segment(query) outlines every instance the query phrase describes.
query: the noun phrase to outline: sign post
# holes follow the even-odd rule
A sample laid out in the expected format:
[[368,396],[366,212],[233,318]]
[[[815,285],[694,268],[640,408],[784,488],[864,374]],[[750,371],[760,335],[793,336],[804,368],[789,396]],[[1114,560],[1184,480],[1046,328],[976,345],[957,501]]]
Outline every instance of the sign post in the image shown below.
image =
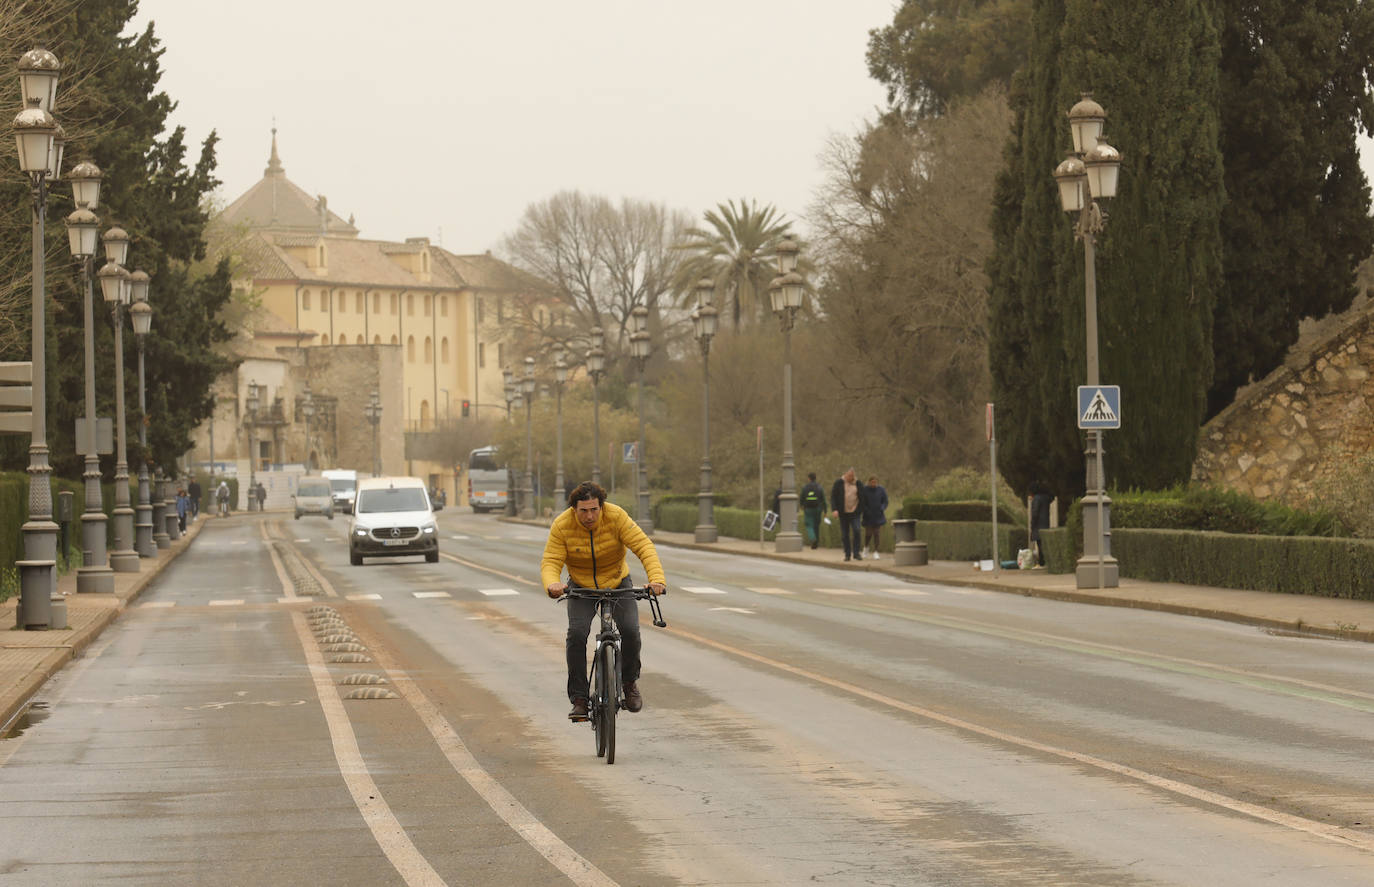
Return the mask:
[[[1110,538],[1109,528],[1106,524],[1106,504],[1103,459],[1102,431],[1119,429],[1121,424],[1120,388],[1114,385],[1087,385],[1077,387],[1078,411],[1078,427],[1088,431],[1095,436],[1095,455],[1096,529],[1094,536],[1096,552],[1085,550],[1085,559],[1096,555],[1097,588],[1108,588],[1107,578]],[[1117,563],[1111,558],[1111,588],[1118,585]],[[1086,587],[1081,580],[1078,587]]]
[[994,577],[1000,577],[1000,559],[997,516],[997,478],[996,455],[995,418],[994,403],[986,403],[986,435],[990,450],[991,519],[992,527],[992,547],[994,570]]

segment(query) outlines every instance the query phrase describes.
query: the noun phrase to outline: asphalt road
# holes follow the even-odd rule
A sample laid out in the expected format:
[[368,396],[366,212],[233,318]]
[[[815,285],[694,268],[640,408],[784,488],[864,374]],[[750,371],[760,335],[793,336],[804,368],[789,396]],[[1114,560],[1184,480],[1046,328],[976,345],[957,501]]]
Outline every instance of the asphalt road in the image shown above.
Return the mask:
[[412,558],[348,566],[344,521],[247,514],[214,522],[85,656],[48,685],[20,735],[0,742],[0,884],[14,884],[887,885],[1374,885],[1374,648],[1364,644],[1276,636],[1243,626],[1144,611],[1076,605],[735,556],[660,548],[670,582],[666,631],[645,626],[644,712],[621,716],[614,767],[595,757],[591,729],[565,720],[564,611],[537,587],[542,531],[453,510],[441,514],[441,563]]

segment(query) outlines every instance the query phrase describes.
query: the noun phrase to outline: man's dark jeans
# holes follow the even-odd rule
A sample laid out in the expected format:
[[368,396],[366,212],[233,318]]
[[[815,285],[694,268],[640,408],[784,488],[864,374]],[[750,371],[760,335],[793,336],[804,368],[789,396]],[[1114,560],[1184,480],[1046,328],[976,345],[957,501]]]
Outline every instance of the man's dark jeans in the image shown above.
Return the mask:
[[861,512],[856,511],[851,513],[839,512],[840,529],[845,557],[849,559],[853,556],[861,556],[862,551],[861,538]]
[[[596,600],[569,597],[565,602],[568,609],[568,628],[566,638],[566,655],[568,670],[567,690],[570,701],[589,698],[587,674],[587,640],[594,622],[599,630]],[[638,681],[640,674],[641,635],[638,619],[638,601],[631,597],[615,601],[612,611],[621,636],[621,660],[622,682]],[[622,588],[633,587],[628,575],[617,587]]]

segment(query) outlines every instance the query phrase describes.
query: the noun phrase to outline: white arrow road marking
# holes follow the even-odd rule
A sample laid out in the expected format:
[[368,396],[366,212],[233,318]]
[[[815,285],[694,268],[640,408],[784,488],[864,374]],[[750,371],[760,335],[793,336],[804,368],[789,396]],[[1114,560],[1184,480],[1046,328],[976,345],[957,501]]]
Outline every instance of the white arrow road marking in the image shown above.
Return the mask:
[[748,590],[761,594],[770,595],[789,595],[794,593],[790,590],[773,587],[749,587]]
[[501,596],[511,596],[520,594],[517,590],[509,588],[496,588],[494,589],[478,589],[479,593],[488,597]]
[[450,593],[446,591],[431,591],[429,592],[413,592],[413,596],[418,599],[421,598],[447,598],[451,597]]
[[682,589],[690,593],[702,595],[725,595],[725,591],[713,587],[697,586],[682,586]]

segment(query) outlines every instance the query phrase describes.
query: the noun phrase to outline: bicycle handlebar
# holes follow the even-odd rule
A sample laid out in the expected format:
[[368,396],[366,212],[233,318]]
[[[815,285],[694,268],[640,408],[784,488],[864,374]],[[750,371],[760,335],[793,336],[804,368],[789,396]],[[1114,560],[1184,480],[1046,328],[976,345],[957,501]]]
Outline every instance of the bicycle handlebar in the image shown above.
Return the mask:
[[662,616],[660,596],[653,593],[648,586],[633,587],[606,589],[567,588],[555,601],[560,602],[570,597],[574,598],[598,600],[625,598],[632,598],[636,600],[648,600],[650,604],[652,622],[657,627],[666,627],[667,623]]

